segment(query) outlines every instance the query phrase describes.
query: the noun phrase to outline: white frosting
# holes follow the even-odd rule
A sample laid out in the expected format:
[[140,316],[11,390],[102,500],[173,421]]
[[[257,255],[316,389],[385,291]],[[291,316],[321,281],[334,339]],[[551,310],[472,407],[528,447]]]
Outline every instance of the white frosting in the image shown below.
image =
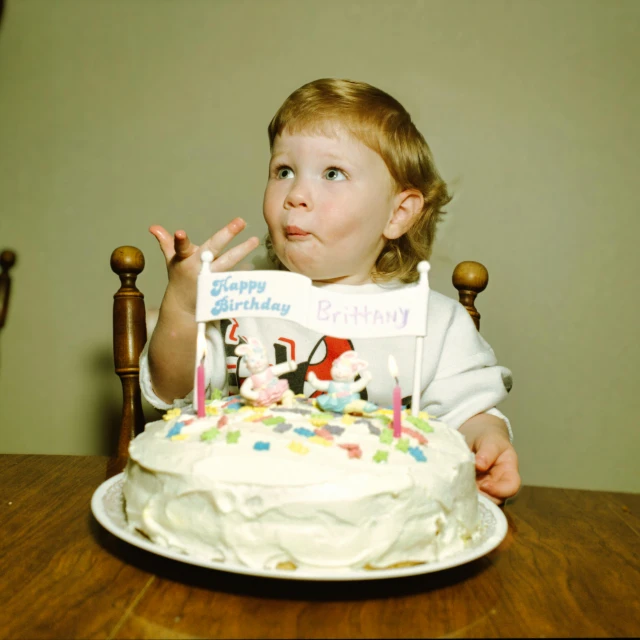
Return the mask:
[[[412,424],[404,416],[402,440],[392,438],[384,419],[388,411],[368,419],[335,414],[323,428],[312,425],[309,416],[320,412],[301,399],[292,410],[276,406],[262,411],[245,407],[230,414],[221,413],[227,399],[212,402],[207,411],[219,413],[199,420],[187,409],[178,417],[152,423],[131,443],[124,492],[129,526],[146,534],[153,542],[214,561],[226,561],[258,569],[276,568],[280,563],[292,563],[299,569],[383,568],[402,562],[430,562],[463,550],[478,525],[478,506],[474,458],[460,433],[429,419],[430,433],[424,423]],[[359,445],[361,457],[352,456],[342,445]],[[269,424],[269,417],[284,419],[284,424]]]

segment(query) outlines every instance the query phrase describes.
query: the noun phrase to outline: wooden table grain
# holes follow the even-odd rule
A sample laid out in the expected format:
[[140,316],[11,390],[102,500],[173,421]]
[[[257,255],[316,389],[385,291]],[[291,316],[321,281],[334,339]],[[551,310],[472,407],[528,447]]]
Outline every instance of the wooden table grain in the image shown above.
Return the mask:
[[640,635],[640,495],[531,487],[524,487],[516,499],[504,509],[510,526],[506,539],[495,551],[469,564],[444,571],[406,578],[344,583],[285,581],[223,573],[170,560],[131,546],[106,532],[89,512],[92,493],[107,477],[107,457],[2,455],[0,459],[0,597],[0,638],[279,638],[538,637],[616,637]]

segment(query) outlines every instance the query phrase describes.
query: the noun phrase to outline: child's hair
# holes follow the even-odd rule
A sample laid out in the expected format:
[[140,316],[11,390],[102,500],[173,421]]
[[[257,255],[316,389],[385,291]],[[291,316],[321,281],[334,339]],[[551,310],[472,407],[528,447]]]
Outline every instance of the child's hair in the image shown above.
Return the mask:
[[[309,83],[294,91],[285,101],[269,124],[268,131],[271,150],[277,136],[282,133],[318,132],[331,135],[332,126],[343,127],[357,139],[381,156],[396,184],[399,192],[408,189],[417,189],[424,195],[423,211],[408,232],[399,238],[386,241],[371,274],[373,281],[383,281],[397,278],[404,282],[412,282],[418,278],[417,263],[429,259],[438,221],[444,212],[443,208],[451,199],[445,183],[437,172],[429,147],[402,105],[388,94],[366,83],[339,79],[321,79]],[[274,252],[271,240],[267,235],[266,245],[270,259],[281,269],[281,264]]]

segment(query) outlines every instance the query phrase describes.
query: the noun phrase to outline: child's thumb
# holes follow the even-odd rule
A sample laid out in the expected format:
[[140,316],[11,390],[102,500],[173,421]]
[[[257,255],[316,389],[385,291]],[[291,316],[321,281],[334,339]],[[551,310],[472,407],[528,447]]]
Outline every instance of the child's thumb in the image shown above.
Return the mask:
[[486,471],[492,467],[496,460],[499,454],[499,448],[497,444],[488,442],[490,443],[481,443],[476,455],[475,460],[476,469],[480,471]]

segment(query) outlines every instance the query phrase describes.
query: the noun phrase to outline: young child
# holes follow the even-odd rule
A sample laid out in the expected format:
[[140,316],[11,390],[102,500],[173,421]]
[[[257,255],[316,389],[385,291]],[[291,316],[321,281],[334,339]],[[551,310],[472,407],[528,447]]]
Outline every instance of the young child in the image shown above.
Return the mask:
[[[362,293],[379,293],[394,287],[410,286],[418,277],[417,263],[430,257],[437,222],[450,196],[434,165],[428,145],[401,104],[382,91],[364,83],[324,78],[305,85],[288,97],[268,126],[271,154],[263,211],[268,228],[267,249],[277,267],[306,275],[317,285],[356,296]],[[497,365],[493,351],[478,332],[466,310],[457,302],[431,290],[421,383],[421,407],[460,431],[476,455],[478,488],[498,504],[517,492],[521,483],[508,420],[495,408],[511,387],[511,372]],[[308,380],[329,380],[332,364],[341,354],[354,350],[368,364],[371,377],[359,396],[380,406],[392,406],[392,386],[387,363],[391,353],[401,365],[400,386],[411,393],[414,338],[360,339],[356,333],[348,340],[324,336],[286,320],[243,318],[208,325],[206,368],[209,385],[235,393],[250,373],[235,350],[251,336],[261,341],[271,365],[295,360],[296,369],[284,375],[293,393],[322,394]],[[225,246],[246,227],[244,221],[237,217],[200,246],[192,244],[184,230],[172,235],[159,225],[150,227],[167,260],[168,283],[155,329],[141,357],[141,382],[144,396],[159,409],[191,402],[196,336],[196,282],[202,250],[213,251],[212,271],[231,270],[259,245],[254,236],[224,253]]]

